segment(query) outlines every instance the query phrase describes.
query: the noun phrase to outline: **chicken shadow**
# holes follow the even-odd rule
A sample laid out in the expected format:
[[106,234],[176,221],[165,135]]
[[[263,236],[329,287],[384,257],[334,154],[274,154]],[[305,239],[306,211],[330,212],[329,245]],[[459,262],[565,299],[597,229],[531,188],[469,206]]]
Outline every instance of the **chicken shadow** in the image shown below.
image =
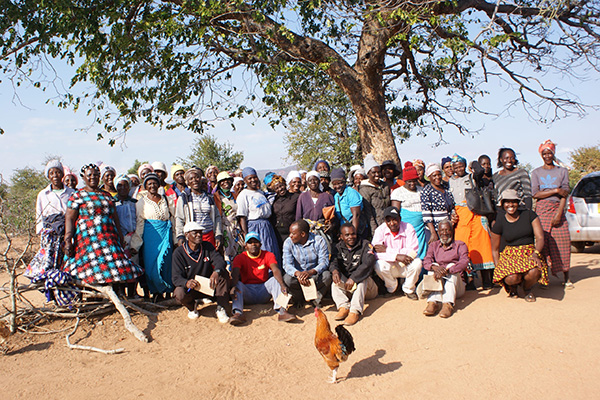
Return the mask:
[[381,375],[395,371],[402,367],[402,362],[397,362],[383,363],[379,360],[387,353],[382,349],[378,349],[373,355],[362,360],[352,365],[351,369],[345,379],[360,378],[375,375]]

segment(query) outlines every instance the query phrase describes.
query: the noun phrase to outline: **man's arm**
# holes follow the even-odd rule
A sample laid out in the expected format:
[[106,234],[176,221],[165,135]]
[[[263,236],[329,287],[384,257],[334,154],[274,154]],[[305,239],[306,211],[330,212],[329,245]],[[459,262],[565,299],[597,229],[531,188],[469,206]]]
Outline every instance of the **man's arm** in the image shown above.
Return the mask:
[[355,282],[359,283],[367,279],[372,274],[376,261],[372,247],[367,241],[363,241],[362,244],[361,254],[361,258],[360,263],[356,270],[350,274],[350,279]]
[[291,240],[287,239],[284,242],[282,254],[283,269],[288,275],[293,276],[297,270],[294,266],[294,259],[292,249],[293,246]]
[[186,284],[189,279],[185,272],[186,263],[185,259],[182,255],[182,248],[178,248],[173,252],[172,263],[172,282],[174,286],[186,287]]

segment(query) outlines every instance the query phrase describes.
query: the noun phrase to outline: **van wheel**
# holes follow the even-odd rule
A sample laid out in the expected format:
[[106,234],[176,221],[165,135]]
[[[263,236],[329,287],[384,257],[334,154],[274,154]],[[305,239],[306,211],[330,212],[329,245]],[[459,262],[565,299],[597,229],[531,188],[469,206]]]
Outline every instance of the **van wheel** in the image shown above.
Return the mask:
[[584,251],[585,247],[585,242],[572,242],[571,245],[571,252],[574,253],[580,253]]

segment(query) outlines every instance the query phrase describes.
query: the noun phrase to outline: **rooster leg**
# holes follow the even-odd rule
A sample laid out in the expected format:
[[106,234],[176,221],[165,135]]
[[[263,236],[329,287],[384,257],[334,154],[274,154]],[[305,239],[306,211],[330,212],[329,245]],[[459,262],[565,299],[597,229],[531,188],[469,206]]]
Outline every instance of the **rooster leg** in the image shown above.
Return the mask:
[[330,383],[337,383],[337,372],[338,368],[337,367],[332,370],[332,373],[328,381]]

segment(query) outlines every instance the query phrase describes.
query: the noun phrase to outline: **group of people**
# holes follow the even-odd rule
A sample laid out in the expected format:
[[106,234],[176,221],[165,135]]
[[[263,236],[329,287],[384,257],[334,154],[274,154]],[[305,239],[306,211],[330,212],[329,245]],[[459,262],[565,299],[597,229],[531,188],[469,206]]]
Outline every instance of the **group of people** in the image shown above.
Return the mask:
[[[569,191],[567,170],[555,164],[555,144],[548,140],[538,147],[544,164],[530,173],[519,167],[514,149],[499,148],[496,173],[492,173],[491,157],[484,155],[471,162],[456,154],[427,165],[419,158],[399,166],[392,161],[377,162],[369,153],[362,164],[348,169],[332,168],[326,160],[318,160],[311,171],[290,171],[286,177],[269,172],[261,182],[256,170],[250,167],[230,172],[211,166],[205,169],[173,165],[168,172],[163,162],[140,165],[137,175],[118,174],[110,165],[89,164],[82,167],[78,176],[55,159],[44,170],[51,184],[39,193],[36,207],[37,231],[41,236],[41,249],[28,266],[26,275],[34,280],[69,282],[74,279],[90,284],[111,284],[120,295],[137,296],[139,283],[145,295],[157,301],[173,296],[187,308],[190,320],[198,318],[198,301],[215,301],[218,321],[238,325],[245,323],[244,305],[271,301],[280,321],[290,322],[296,318],[290,307],[302,308],[307,301],[318,307],[329,294],[339,310],[335,318],[350,326],[360,320],[366,300],[379,296],[405,295],[409,299],[427,298],[425,316],[451,317],[455,302],[466,290],[475,289],[475,278],[479,273],[483,290],[499,283],[511,297],[518,297],[520,285],[526,302],[536,301],[531,288],[537,283],[548,285],[548,268],[554,276],[562,272],[566,289],[574,287],[569,278],[570,242],[564,207]],[[69,298],[56,291],[48,291],[49,300],[68,302]]]

